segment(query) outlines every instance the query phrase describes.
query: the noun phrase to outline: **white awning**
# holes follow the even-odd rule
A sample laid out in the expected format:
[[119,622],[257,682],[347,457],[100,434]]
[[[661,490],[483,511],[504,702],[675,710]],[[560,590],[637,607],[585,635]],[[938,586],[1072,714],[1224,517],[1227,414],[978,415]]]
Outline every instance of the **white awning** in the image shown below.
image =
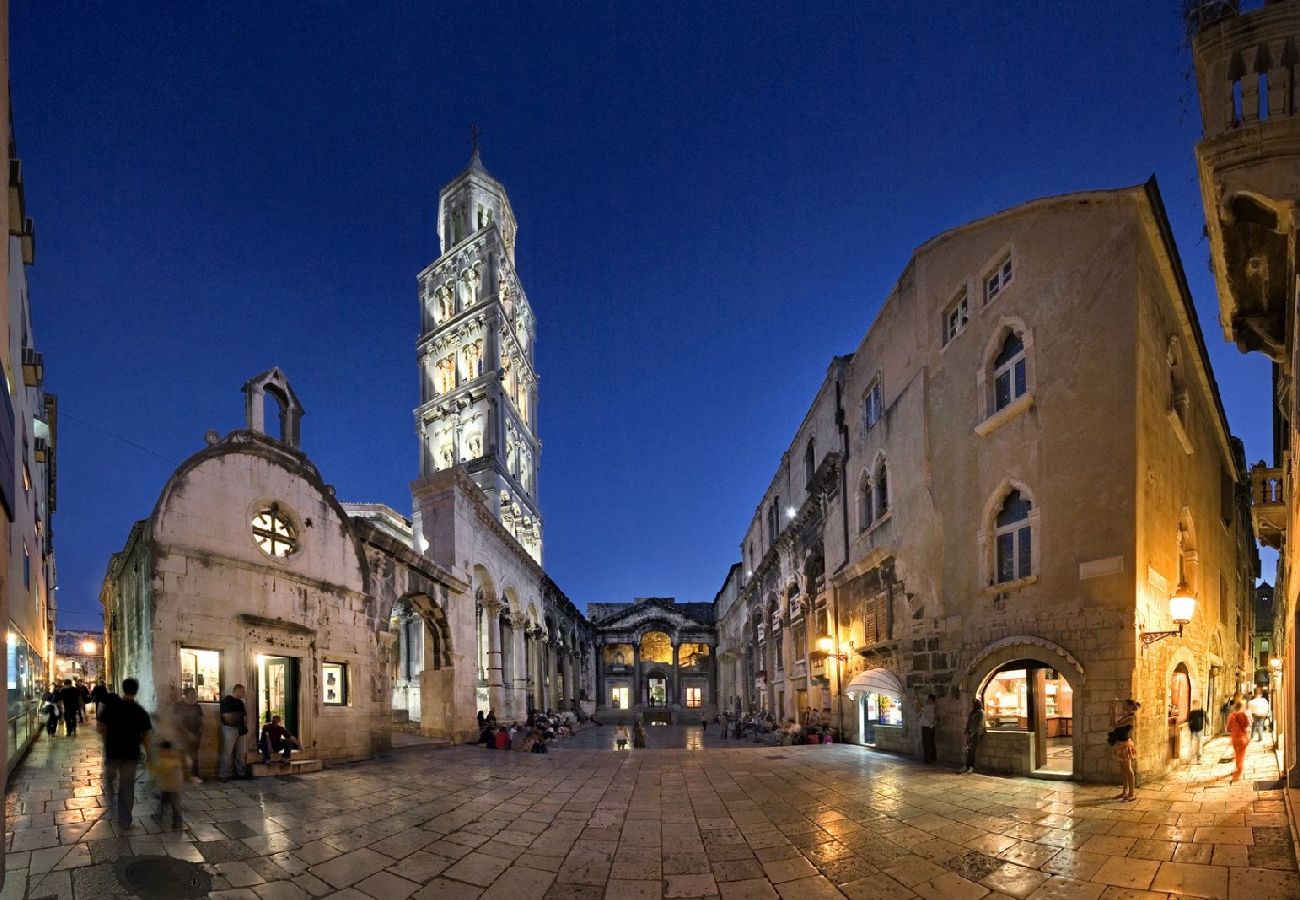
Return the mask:
[[881,668],[877,668],[858,673],[844,688],[844,692],[851,695],[865,693],[882,693],[901,699],[903,692],[903,687],[897,676],[891,671]]

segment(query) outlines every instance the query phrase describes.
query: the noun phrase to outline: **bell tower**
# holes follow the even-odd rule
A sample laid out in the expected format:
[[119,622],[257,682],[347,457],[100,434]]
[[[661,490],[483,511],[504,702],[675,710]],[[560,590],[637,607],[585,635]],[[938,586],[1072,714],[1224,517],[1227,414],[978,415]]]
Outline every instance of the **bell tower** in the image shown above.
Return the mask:
[[514,267],[516,223],[505,189],[483,168],[475,133],[470,165],[441,190],[438,209],[439,257],[418,276],[422,331],[418,343],[421,401],[414,414],[420,445],[420,476],[455,466],[462,466],[482,490],[489,507],[535,561],[542,562],[542,524],[537,499],[537,475],[540,444],[536,436],[537,375],[534,369],[535,319]]

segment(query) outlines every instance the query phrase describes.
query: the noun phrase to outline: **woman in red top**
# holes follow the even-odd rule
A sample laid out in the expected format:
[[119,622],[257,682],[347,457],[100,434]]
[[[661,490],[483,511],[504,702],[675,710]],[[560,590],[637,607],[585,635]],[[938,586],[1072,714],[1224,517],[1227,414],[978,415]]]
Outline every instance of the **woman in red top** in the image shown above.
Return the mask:
[[1227,729],[1230,735],[1235,758],[1235,770],[1230,779],[1230,784],[1243,777],[1244,760],[1250,737],[1250,723],[1244,711],[1242,702],[1238,700],[1234,703],[1232,713],[1228,716]]

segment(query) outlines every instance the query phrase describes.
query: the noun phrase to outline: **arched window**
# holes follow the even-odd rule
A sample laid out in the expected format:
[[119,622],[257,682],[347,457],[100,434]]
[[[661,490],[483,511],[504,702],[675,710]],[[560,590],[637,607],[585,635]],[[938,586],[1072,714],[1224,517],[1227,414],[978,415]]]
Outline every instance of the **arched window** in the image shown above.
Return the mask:
[[1032,502],[1018,490],[1013,489],[1006,496],[995,518],[995,579],[997,583],[1005,583],[1029,577],[1032,572],[1032,534],[1030,522]]
[[874,498],[872,485],[867,473],[863,471],[859,484],[858,495],[859,530],[864,531],[870,526],[873,520],[873,502]]
[[814,439],[810,438],[807,444],[805,452],[805,487],[811,485],[815,471],[816,464]]
[[874,481],[875,503],[875,514],[878,519],[883,516],[889,511],[887,462],[882,458],[877,465]]
[[1027,361],[1024,341],[1020,335],[1012,331],[1006,337],[998,354],[993,360],[993,369],[992,412],[1000,411],[1027,392]]

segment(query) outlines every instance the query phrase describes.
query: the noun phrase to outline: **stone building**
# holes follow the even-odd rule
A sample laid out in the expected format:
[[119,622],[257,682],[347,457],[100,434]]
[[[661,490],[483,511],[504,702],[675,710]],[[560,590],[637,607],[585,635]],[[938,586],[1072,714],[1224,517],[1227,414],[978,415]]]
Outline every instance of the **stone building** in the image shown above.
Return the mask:
[[[0,66],[0,100],[10,157],[4,278],[4,337],[0,344],[4,375],[0,380],[0,526],[0,601],[3,605],[7,651],[7,685],[6,771],[11,771],[40,732],[39,703],[54,672],[55,571],[53,515],[57,506],[57,396],[44,390],[44,363],[35,338],[27,269],[34,264],[35,246],[34,226],[27,212],[23,172],[10,122],[7,64]],[[7,20],[0,43],[7,61]]]
[[[468,587],[435,563],[398,544],[369,518],[351,517],[299,445],[300,402],[282,373],[273,369],[246,383],[246,427],[222,438],[210,431],[207,446],[186,460],[168,480],[150,516],[135,525],[123,550],[112,557],[102,591],[107,677],[116,686],[127,676],[140,680],[140,703],[166,720],[181,688],[194,687],[204,708],[206,743],[201,758],[208,767],[217,754],[217,702],[237,684],[246,685],[250,717],[258,723],[277,713],[301,741],[304,758],[325,761],[363,759],[390,746],[390,661],[396,640],[389,623],[401,605],[418,610],[437,639],[429,641],[430,678],[454,670],[451,634],[473,626],[453,597],[464,595]],[[456,693],[440,683],[429,685],[448,705],[438,720],[439,731],[450,738],[472,731],[472,689],[465,690],[458,710]],[[279,405],[279,430],[268,433],[263,411],[267,402]]]
[[[1244,453],[1231,436],[1157,188],[1148,185],[1040,199],[943,233],[916,250],[855,352],[835,358],[754,513],[718,599],[723,692],[784,718],[819,709],[849,740],[919,755],[918,702],[931,691],[938,696],[940,757],[956,761],[971,699],[983,699],[990,733],[980,748],[980,765],[999,771],[1104,780],[1118,777],[1106,739],[1110,698],[1132,696],[1144,702],[1137,734],[1142,772],[1161,772],[1187,752],[1182,736],[1192,698],[1209,707],[1248,680],[1253,580],[1257,565],[1246,501]],[[1186,593],[1196,597],[1196,611],[1184,628],[1173,623],[1170,598]]]
[[54,644],[55,660],[55,676],[59,679],[74,678],[90,683],[100,680],[104,674],[104,645],[102,632],[61,629],[56,631]]
[[335,761],[362,758],[389,747],[394,727],[452,741],[476,738],[475,712],[494,709],[500,719],[524,719],[531,709],[573,710],[596,690],[592,627],[541,566],[541,522],[537,504],[536,376],[531,366],[535,323],[513,268],[516,226],[503,188],[484,171],[476,151],[469,167],[443,190],[438,213],[443,256],[421,274],[420,404],[416,411],[420,476],[412,485],[412,517],[377,503],[341,503],[300,447],[302,406],[282,373],[274,368],[246,384],[246,427],[223,438],[213,431],[208,447],[187,460],[169,480],[150,517],[136,524],[123,550],[112,558],[102,591],[108,678],[139,677],[142,704],[165,715],[180,687],[197,688],[216,737],[215,702],[236,683],[247,685],[250,711],[259,721],[280,712],[313,759]]
[[719,708],[716,691],[716,635],[713,623],[714,606],[710,603],[677,603],[674,598],[638,598],[632,603],[590,603],[587,612],[595,632],[596,670],[598,708],[613,717],[623,710],[633,717],[663,724],[691,723],[711,720]]
[[1300,525],[1292,457],[1300,421],[1295,383],[1300,347],[1295,338],[1295,323],[1300,304],[1296,275],[1298,223],[1296,211],[1300,196],[1300,105],[1294,73],[1295,50],[1300,36],[1300,1],[1277,0],[1243,13],[1238,4],[1192,0],[1186,7],[1204,133],[1196,151],[1212,266],[1216,283],[1223,336],[1244,352],[1260,352],[1274,364],[1270,396],[1274,417],[1273,461],[1251,470],[1253,515],[1260,542],[1279,551],[1271,647],[1281,666],[1274,672],[1274,720],[1283,766],[1292,787],[1300,786],[1300,744],[1295,719],[1300,696],[1296,658],[1296,632],[1300,614],[1300,586],[1287,544],[1287,533]]

